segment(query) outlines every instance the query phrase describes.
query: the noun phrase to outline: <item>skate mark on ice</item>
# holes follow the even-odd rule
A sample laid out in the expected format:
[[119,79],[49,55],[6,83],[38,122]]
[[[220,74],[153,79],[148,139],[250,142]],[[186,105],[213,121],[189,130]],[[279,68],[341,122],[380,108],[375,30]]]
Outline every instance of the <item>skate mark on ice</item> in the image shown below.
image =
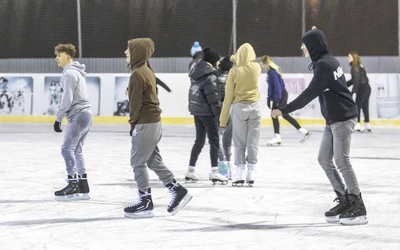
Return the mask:
[[5,222],[0,222],[0,226],[31,226],[35,225],[54,224],[76,223],[87,223],[94,222],[107,221],[126,220],[126,218],[119,216],[117,217],[111,217],[85,218],[81,219],[71,218],[60,218],[52,219],[30,220],[11,221]]

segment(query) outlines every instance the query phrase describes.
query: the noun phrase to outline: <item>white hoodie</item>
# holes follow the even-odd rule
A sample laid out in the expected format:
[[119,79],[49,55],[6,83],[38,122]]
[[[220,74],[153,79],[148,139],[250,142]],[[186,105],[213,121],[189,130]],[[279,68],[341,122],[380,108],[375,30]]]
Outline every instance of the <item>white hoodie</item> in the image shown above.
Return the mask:
[[65,66],[63,70],[61,80],[61,86],[63,89],[63,93],[60,107],[57,113],[56,120],[60,123],[65,116],[69,119],[74,115],[84,109],[87,109],[91,107],[88,97],[86,83],[85,78],[86,74],[85,69],[85,65],[80,63],[75,61]]

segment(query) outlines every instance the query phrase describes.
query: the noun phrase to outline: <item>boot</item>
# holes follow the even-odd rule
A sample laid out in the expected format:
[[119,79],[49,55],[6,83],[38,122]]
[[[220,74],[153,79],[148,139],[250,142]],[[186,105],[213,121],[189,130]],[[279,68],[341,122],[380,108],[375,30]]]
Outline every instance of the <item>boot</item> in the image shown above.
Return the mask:
[[348,208],[349,210],[349,203],[347,199],[347,192],[345,195],[341,195],[339,192],[335,191],[337,198],[334,199],[334,202],[338,202],[338,204],[332,208],[325,212],[326,221],[330,223],[335,223],[339,222],[339,215],[346,211]]
[[352,194],[348,194],[347,197],[349,203],[349,207],[346,211],[339,215],[340,223],[343,225],[360,225],[367,224],[368,220],[366,216],[367,212],[360,193],[359,195]]

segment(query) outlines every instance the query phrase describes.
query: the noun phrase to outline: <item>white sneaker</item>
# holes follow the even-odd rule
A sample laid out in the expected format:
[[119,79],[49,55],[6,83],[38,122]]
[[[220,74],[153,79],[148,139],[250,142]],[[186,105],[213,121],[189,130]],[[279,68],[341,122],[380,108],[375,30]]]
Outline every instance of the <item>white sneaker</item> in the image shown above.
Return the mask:
[[280,146],[282,141],[280,134],[275,133],[274,136],[274,138],[267,142],[267,146],[272,147]]
[[218,172],[211,172],[210,175],[210,179],[213,183],[214,185],[216,182],[220,182],[223,183],[221,184],[228,183],[228,178],[224,176]]
[[297,130],[301,133],[301,138],[300,143],[304,143],[310,136],[311,135],[308,130],[304,129],[305,128],[301,128]]
[[242,168],[237,167],[236,175],[234,177],[232,181],[232,186],[236,186],[237,184],[241,184],[243,185],[245,181],[245,170],[246,169]]
[[185,180],[188,181],[197,181],[199,180],[199,176],[196,174],[194,170],[192,171],[189,170],[186,174],[185,176]]
[[255,170],[251,170],[249,169],[247,173],[246,179],[246,183],[248,183],[251,187],[254,183],[254,176]]

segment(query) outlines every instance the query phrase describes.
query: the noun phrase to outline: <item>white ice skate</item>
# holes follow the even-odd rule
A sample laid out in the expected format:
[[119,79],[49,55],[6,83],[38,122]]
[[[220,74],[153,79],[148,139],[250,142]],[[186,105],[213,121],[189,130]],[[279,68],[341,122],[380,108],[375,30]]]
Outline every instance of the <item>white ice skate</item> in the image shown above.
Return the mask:
[[251,187],[252,187],[254,183],[255,172],[254,168],[253,170],[249,169],[247,173],[246,179],[246,183]]
[[360,123],[357,123],[354,128],[354,132],[363,132],[362,128],[361,127]]
[[239,168],[238,166],[236,173],[236,174],[233,179],[232,182],[232,186],[236,186],[241,185],[242,187],[245,181],[245,169],[243,168]]
[[214,172],[214,171],[210,173],[210,179],[213,183],[215,186],[216,182],[220,182],[222,184],[227,184],[228,182],[228,178],[222,175],[218,172]]
[[274,138],[267,142],[267,146],[270,147],[276,147],[281,145],[282,140],[280,134],[275,133],[274,136]]
[[197,182],[199,180],[199,176],[196,174],[194,170],[192,171],[189,170],[186,174],[185,177],[185,181],[190,182]]
[[300,143],[304,143],[310,136],[311,135],[308,130],[304,129],[305,128],[301,128],[297,130],[301,133],[301,138]]
[[365,128],[364,132],[365,132],[369,133],[372,132],[370,123],[369,122],[365,122]]

